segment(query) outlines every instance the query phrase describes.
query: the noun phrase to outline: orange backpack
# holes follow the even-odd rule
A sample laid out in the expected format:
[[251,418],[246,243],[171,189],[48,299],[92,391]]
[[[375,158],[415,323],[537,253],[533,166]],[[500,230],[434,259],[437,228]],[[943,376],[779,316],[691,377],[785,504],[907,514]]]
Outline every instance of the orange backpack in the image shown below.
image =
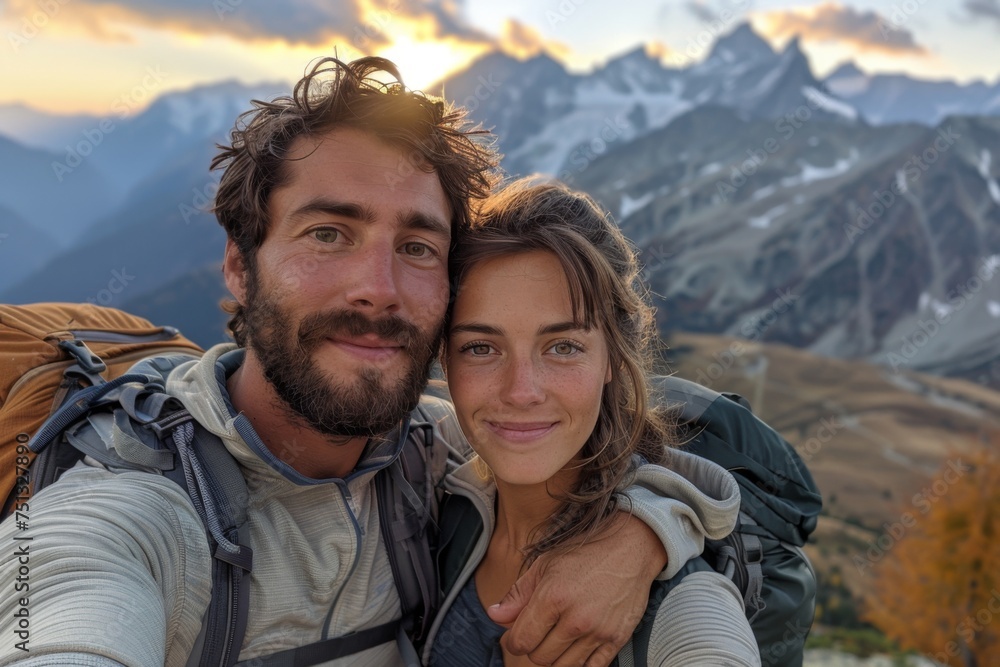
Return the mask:
[[22,306],[0,305],[0,500],[6,500],[0,518],[5,517],[11,508],[18,477],[26,478],[25,471],[35,455],[27,450],[27,443],[47,419],[79,389],[100,382],[98,376],[106,381],[122,375],[136,362],[146,357],[176,353],[200,356],[202,349],[171,327],[157,327],[146,320],[115,309],[88,304],[42,303]]

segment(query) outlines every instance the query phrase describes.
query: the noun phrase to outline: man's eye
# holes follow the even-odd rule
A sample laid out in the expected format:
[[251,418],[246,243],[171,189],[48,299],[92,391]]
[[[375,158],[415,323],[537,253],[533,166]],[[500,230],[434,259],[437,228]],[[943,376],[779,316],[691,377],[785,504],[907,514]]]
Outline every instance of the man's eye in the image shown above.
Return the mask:
[[403,249],[404,253],[411,257],[418,258],[428,257],[431,253],[431,249],[423,243],[412,242],[404,244]]
[[337,229],[331,228],[322,228],[314,231],[313,234],[317,240],[323,243],[333,243],[339,240],[341,235]]

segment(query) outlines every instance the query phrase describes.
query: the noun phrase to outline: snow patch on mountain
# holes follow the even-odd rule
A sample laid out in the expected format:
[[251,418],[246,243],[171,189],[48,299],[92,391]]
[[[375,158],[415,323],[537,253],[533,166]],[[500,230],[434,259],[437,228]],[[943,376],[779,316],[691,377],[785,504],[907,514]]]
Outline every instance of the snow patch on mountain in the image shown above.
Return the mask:
[[858,113],[855,108],[826,94],[811,86],[804,86],[801,91],[805,97],[819,108],[833,114],[839,115],[852,121],[858,120]]
[[656,196],[656,192],[649,192],[637,198],[633,199],[626,194],[622,196],[619,217],[624,219],[646,206],[654,200]]
[[762,215],[755,217],[751,217],[748,221],[749,226],[758,229],[766,229],[779,217],[785,213],[789,208],[787,204],[781,204],[771,209]]
[[1000,185],[995,178],[992,178],[990,171],[992,156],[991,152],[986,149],[982,149],[980,156],[980,160],[978,166],[979,173],[987,183],[987,187],[993,200],[1000,206]]
[[808,184],[818,181],[836,177],[849,171],[859,159],[856,151],[852,151],[851,157],[838,159],[836,163],[829,167],[819,167],[801,161],[802,171],[797,175],[784,178],[780,181],[783,187],[794,187]]

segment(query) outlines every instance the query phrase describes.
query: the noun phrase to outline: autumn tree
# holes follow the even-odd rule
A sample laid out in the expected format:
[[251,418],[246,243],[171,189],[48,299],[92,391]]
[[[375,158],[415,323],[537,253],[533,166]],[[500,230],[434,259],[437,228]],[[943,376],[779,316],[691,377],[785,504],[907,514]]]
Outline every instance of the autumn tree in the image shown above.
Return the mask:
[[988,448],[970,456],[952,456],[928,485],[915,494],[898,522],[886,526],[887,531],[895,530],[893,545],[872,570],[875,582],[866,604],[865,618],[905,648],[917,650],[939,662],[958,667],[984,667],[995,664],[1000,651],[1000,456],[995,448]]

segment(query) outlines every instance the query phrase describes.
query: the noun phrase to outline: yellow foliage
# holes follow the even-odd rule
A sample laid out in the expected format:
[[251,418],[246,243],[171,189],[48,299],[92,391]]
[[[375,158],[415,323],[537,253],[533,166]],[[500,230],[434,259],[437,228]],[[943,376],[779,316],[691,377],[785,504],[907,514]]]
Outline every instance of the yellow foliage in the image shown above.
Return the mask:
[[974,657],[979,666],[991,664],[1000,653],[1000,485],[1000,457],[995,451],[985,450],[972,457],[952,456],[928,486],[924,488],[909,509],[908,530],[873,570],[877,578],[866,604],[865,618],[902,646],[927,654],[940,662],[961,667]]

